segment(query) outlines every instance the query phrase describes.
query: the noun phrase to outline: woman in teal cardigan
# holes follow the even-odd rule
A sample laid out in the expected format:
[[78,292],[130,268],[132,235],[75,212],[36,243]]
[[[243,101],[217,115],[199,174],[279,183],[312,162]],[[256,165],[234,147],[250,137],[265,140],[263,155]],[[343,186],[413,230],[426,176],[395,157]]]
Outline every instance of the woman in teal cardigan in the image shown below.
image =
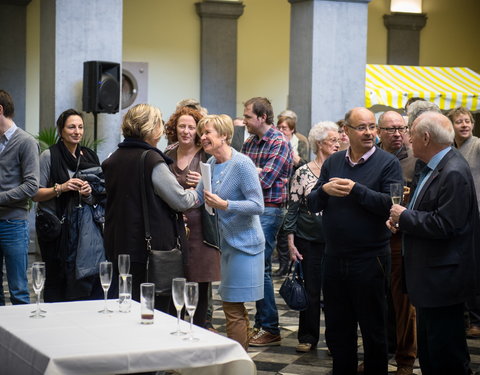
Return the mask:
[[210,115],[203,118],[198,124],[197,131],[201,138],[202,146],[207,153],[213,155],[208,161],[211,167],[212,175],[212,192],[204,191],[203,180],[197,187],[200,201],[215,209],[215,213],[218,217],[218,227],[222,254],[221,259],[221,284],[219,290],[223,303],[223,308],[226,318],[226,329],[228,337],[238,341],[246,350],[248,346],[248,330],[249,326],[248,315],[243,302],[256,301],[263,298],[264,262],[264,237],[259,218],[264,209],[263,195],[257,172],[253,163],[249,158],[230,147],[233,131],[232,119],[226,115]]

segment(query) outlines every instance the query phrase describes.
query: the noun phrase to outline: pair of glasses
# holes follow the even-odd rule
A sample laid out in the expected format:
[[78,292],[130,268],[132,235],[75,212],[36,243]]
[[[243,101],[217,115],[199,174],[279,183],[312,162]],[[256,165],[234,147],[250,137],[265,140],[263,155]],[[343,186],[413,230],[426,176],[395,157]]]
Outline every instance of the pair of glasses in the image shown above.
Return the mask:
[[345,125],[352,129],[359,132],[365,132],[367,129],[372,132],[376,130],[376,126],[377,125],[373,124],[366,126],[368,125],[363,125],[357,126],[357,127],[346,124],[348,125]]
[[407,132],[408,128],[406,127],[394,127],[390,128],[380,127],[378,128],[385,131],[389,134],[393,134],[398,131],[400,133],[398,134],[403,134]]
[[331,138],[329,139],[325,139],[326,142],[329,142],[335,144],[335,143],[339,143],[340,141],[339,139],[335,138]]

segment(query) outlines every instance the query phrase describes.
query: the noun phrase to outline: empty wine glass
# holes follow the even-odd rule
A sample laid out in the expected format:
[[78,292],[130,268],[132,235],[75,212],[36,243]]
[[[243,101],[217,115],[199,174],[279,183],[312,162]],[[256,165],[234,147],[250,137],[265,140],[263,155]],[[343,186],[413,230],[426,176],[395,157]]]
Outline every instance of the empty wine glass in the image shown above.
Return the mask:
[[103,314],[111,313],[114,311],[108,309],[107,306],[107,293],[110,287],[110,286],[112,279],[112,275],[113,267],[111,262],[106,261],[104,262],[100,262],[99,269],[99,274],[102,287],[104,291],[104,309],[99,311],[99,313],[105,313]]
[[128,254],[119,254],[118,259],[118,263],[119,275],[122,276],[129,274],[130,268],[130,255]]
[[39,303],[41,290],[42,290],[44,285],[45,279],[45,262],[35,262],[32,266],[32,285],[37,297],[37,306],[36,311],[29,317],[36,318],[44,318],[45,316],[41,314],[40,306]]
[[186,280],[185,278],[174,278],[172,281],[172,296],[175,307],[177,311],[177,327],[176,331],[170,333],[177,336],[184,335],[187,333],[180,330],[180,318],[182,309],[184,305],[184,292],[185,288]]
[[193,336],[193,317],[197,306],[199,290],[198,289],[198,282],[186,282],[184,292],[185,307],[190,317],[190,328],[188,336],[183,340],[190,341],[198,341],[199,339]]

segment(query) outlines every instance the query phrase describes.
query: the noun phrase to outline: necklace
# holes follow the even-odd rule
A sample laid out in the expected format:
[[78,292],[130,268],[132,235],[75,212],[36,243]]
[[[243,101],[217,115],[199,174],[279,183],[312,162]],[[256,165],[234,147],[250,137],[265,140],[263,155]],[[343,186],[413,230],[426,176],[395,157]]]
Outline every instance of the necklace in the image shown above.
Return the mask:
[[320,166],[314,158],[313,162],[317,167],[320,171],[321,169],[321,167]]

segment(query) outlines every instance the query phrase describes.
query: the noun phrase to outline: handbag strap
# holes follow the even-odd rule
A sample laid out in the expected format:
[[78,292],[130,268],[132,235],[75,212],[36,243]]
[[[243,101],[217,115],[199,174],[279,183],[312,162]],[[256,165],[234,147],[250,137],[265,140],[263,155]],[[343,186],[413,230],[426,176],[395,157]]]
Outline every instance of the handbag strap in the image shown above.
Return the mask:
[[303,269],[300,261],[296,260],[298,261],[292,261],[289,268],[288,275],[292,272],[292,266],[293,268],[292,279],[298,278],[299,279],[303,281]]
[[[146,195],[145,176],[145,159],[147,154],[150,150],[146,150],[142,153],[139,163],[140,161],[139,171],[140,169],[140,185],[142,205],[143,219],[144,223],[145,239],[148,253],[151,251],[151,242],[152,238],[150,230],[149,213]],[[175,222],[174,227],[175,235],[177,242],[177,246],[180,250],[181,246],[181,243],[178,231],[178,215],[175,211],[175,216],[174,220]]]

